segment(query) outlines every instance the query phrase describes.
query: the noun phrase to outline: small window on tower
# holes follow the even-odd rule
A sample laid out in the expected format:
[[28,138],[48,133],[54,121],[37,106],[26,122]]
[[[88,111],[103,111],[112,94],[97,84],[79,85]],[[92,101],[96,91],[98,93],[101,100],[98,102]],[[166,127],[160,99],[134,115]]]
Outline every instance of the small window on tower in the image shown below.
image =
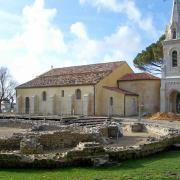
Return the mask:
[[177,67],[177,51],[173,51],[172,54],[172,65],[173,67]]
[[176,30],[174,28],[173,33],[173,39],[176,39]]

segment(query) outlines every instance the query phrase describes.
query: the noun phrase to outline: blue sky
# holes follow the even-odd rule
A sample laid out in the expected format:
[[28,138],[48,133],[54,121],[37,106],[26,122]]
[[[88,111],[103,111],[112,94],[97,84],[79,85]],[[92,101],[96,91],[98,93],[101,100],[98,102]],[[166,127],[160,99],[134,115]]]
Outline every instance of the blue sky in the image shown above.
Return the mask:
[[163,34],[170,19],[172,6],[172,0],[83,0],[20,0],[16,1],[12,0],[0,0],[0,66],[7,66],[12,74],[19,83],[25,82],[50,69],[51,65],[54,67],[59,67],[83,64],[106,62],[120,60],[126,60],[132,68],[135,55],[151,43],[157,40]]

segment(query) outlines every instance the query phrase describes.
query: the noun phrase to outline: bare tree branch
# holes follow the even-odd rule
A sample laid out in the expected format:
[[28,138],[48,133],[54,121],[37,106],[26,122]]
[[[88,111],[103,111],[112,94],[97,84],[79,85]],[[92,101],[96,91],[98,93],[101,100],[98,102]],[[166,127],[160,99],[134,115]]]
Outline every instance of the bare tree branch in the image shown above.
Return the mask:
[[2,106],[1,106],[3,101],[7,101],[11,102],[14,101],[15,95],[15,87],[17,86],[17,82],[13,79],[9,72],[9,70],[5,67],[0,67],[0,114],[2,111]]

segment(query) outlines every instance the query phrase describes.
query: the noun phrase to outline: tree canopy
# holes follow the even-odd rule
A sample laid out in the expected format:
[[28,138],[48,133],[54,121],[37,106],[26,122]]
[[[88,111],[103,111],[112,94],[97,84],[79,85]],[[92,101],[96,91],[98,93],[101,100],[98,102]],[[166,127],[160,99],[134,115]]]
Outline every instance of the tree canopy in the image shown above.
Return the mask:
[[160,74],[161,72],[161,67],[163,60],[163,48],[162,41],[165,40],[165,35],[162,35],[156,43],[153,43],[140,53],[138,53],[138,54],[133,61],[135,66],[136,67],[143,71],[149,72],[155,74]]

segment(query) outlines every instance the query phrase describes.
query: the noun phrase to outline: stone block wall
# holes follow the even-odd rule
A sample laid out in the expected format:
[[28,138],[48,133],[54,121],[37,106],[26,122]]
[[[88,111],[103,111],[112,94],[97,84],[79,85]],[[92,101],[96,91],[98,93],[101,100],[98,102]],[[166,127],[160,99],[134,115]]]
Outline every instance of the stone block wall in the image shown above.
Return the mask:
[[16,134],[9,138],[6,138],[0,139],[0,151],[5,150],[19,150],[20,148],[20,142],[22,138],[23,137],[19,134]]
[[46,150],[49,150],[63,148],[70,148],[74,147],[80,142],[92,142],[94,141],[99,142],[100,140],[99,136],[98,134],[84,133],[79,133],[67,131],[63,131],[65,132],[56,132],[49,134],[43,134],[38,137],[39,139],[40,144],[44,146],[42,147]]

